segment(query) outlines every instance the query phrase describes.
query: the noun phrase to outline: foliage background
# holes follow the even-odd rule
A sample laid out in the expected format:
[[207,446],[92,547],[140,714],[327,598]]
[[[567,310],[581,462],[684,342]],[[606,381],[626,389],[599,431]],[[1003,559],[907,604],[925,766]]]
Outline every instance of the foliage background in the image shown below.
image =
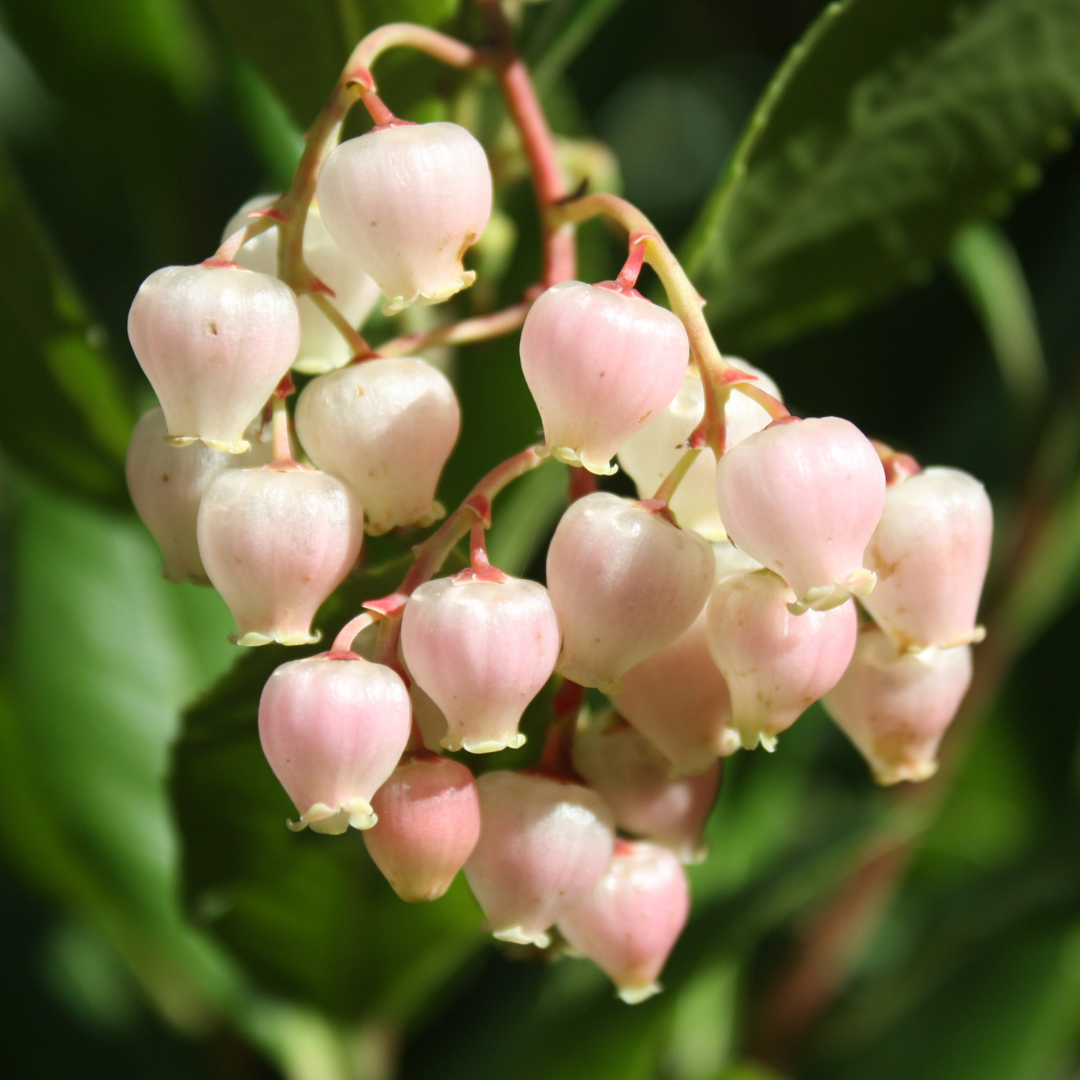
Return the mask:
[[[0,882],[3,1060],[10,1076],[326,1078],[491,1076],[735,1080],[777,1075],[848,1080],[1032,1080],[1080,1075],[1080,758],[1077,743],[1080,384],[1080,151],[1069,148],[1080,107],[1080,3],[1070,0],[742,0],[556,0],[515,9],[522,44],[570,163],[637,202],[688,258],[724,349],[745,355],[776,377],[798,414],[840,414],[929,463],[956,464],[985,480],[996,503],[999,531],[977,687],[949,747],[942,778],[916,792],[883,793],[819,709],[802,719],[774,754],[734,758],[711,827],[713,856],[694,872],[695,916],[667,971],[665,995],[628,1010],[585,963],[512,962],[484,940],[464,887],[422,911],[398,903],[367,861],[359,838],[292,837],[280,825],[289,808],[260,757],[253,727],[258,686],[283,655],[272,646],[236,661],[227,612],[212,593],[159,580],[157,551],[128,506],[121,468],[128,433],[151,396],[126,343],[125,312],[140,281],[157,266],[201,260],[243,199],[288,181],[299,140],[354,40],[387,18],[419,19],[477,39],[476,11],[446,0],[0,0],[0,361],[8,387],[0,407],[3,586],[0,607]],[[458,315],[512,301],[537,273],[537,228],[528,183],[490,82],[395,53],[379,68],[386,99],[413,120],[452,115],[483,136],[503,188],[498,225],[478,253],[482,283],[458,302]],[[487,467],[533,440],[537,423],[509,340],[463,350],[455,365],[467,432],[447,471],[443,497],[452,504]],[[566,486],[560,467],[550,465],[504,496],[491,546],[507,569],[538,568]],[[322,616],[328,630],[397,580],[406,543],[386,539]],[[617,239],[592,225],[582,231],[582,276],[611,277],[619,265]],[[529,718],[535,749],[543,708]],[[376,322],[374,341],[397,331]]]

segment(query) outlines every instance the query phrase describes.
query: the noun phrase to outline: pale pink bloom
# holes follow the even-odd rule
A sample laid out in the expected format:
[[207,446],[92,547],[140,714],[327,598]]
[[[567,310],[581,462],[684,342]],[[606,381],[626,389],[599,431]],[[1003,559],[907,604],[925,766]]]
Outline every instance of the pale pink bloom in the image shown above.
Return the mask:
[[982,640],[985,631],[976,622],[979,601],[989,562],[993,525],[991,504],[981,483],[958,469],[931,467],[888,487],[883,514],[864,555],[864,565],[877,575],[878,586],[862,603],[899,649],[913,651],[930,646],[945,648]]
[[802,712],[838,683],[852,657],[857,633],[857,614],[852,601],[820,612],[812,609],[799,616],[791,614],[793,595],[787,585],[769,570],[729,572],[718,580],[708,603],[708,642],[714,659],[726,679],[731,694],[732,724],[746,750],[761,745],[770,751],[775,748],[776,736],[793,724]]
[[608,493],[596,492],[574,502],[564,514],[551,541],[547,558],[547,584],[563,636],[563,650],[557,669],[570,680],[612,694],[620,693],[621,675],[686,631],[703,608],[712,584],[714,564],[712,549],[701,535],[674,526],[658,512]]
[[634,1005],[661,991],[657,980],[687,920],[690,906],[689,885],[683,867],[673,853],[655,844],[618,840],[607,872],[582,901],[559,919],[558,928],[573,948],[596,964],[612,979],[623,1002]]
[[274,641],[289,645],[317,642],[319,635],[311,633],[311,623],[319,607],[357,562],[363,536],[363,518],[360,503],[339,480],[318,471],[299,468],[287,471],[266,468],[231,470],[218,477],[208,488],[200,505],[197,527],[198,545],[207,574],[236,619],[240,645],[259,645]]
[[443,896],[473,850],[480,834],[480,813],[477,786],[471,773],[463,764],[425,752],[407,755],[370,800],[379,823],[363,834],[367,850],[399,897],[408,902],[427,902]]
[[620,713],[667,757],[673,770],[685,775],[702,773],[715,765],[718,756],[727,756],[739,748],[739,738],[731,727],[731,701],[726,683],[710,652],[707,639],[706,612],[704,608],[689,628],[673,642],[639,663],[622,675],[622,691],[612,699]]
[[392,773],[406,745],[410,729],[409,699],[402,679],[390,668],[360,659],[331,659],[325,654],[279,665],[264,687],[259,705],[259,732],[264,754],[300,814],[299,822],[288,824],[294,831],[310,826],[314,832],[341,834],[350,826],[367,830],[378,820],[370,804],[373,795]]
[[719,791],[721,770],[719,760],[713,754],[709,768],[695,777],[673,776],[668,759],[642,734],[623,720],[611,714],[579,729],[575,735],[572,754],[574,768],[605,800],[612,809],[617,825],[628,832],[671,848],[685,863],[701,862],[707,853],[702,831]]
[[183,446],[197,439],[217,450],[242,453],[249,447],[244,435],[296,357],[300,339],[300,320],[293,291],[275,278],[228,265],[169,267],[154,272],[142,284],[129,311],[128,332],[131,345],[162,406],[168,427],[168,440]]
[[[651,498],[684,454],[688,440],[704,418],[705,398],[701,379],[696,367],[691,365],[675,398],[667,408],[652,418],[618,452],[618,463],[633,479],[640,498]],[[716,458],[712,451],[706,447],[691,466],[668,503],[681,527],[693,529],[712,541],[722,541],[726,535],[717,507],[716,492]],[[769,424],[772,420],[764,408],[743,393],[732,389],[725,408],[726,444],[729,448]],[[780,391],[771,378],[739,358],[727,357],[728,361],[745,373],[758,375],[757,385],[780,400]]]
[[295,419],[297,434],[307,454],[319,468],[347,482],[358,494],[365,509],[368,533],[376,536],[400,525],[429,525],[445,512],[434,499],[441,472],[456,442],[460,427],[460,409],[451,384],[437,369],[417,358],[374,359],[315,378],[307,385],[297,401]]
[[324,223],[334,240],[358,261],[378,284],[387,301],[382,311],[390,316],[413,304],[440,303],[474,282],[476,272],[463,270],[463,255],[482,235],[492,209],[492,180],[486,156],[479,142],[465,129],[448,121],[377,128],[340,144],[323,164],[316,189]]
[[614,847],[613,815],[601,796],[585,787],[540,775],[495,771],[478,777],[481,812],[481,837],[464,868],[467,880],[497,939],[546,947],[551,942],[547,931],[597,883],[606,871]]
[[946,649],[928,648],[918,653],[900,653],[882,630],[867,623],[861,630],[853,659],[842,679],[823,699],[826,709],[868,762],[879,784],[926,780],[937,771],[937,751],[944,732],[953,719],[970,684],[972,673],[971,648],[967,645]]
[[[303,242],[303,259],[316,278],[331,290],[333,304],[351,326],[360,328],[371,313],[379,297],[379,288],[358,263],[335,243],[324,226],[318,204],[313,202],[306,217]],[[296,298],[301,324],[300,346],[292,368],[306,374],[320,374],[342,366],[353,358],[353,348],[308,294]],[[235,262],[248,269],[276,277],[278,273],[278,227],[273,226],[246,242],[234,256]],[[249,199],[230,220],[224,231],[223,240],[252,222],[250,213],[270,206],[278,196],[268,195]]]
[[623,445],[675,399],[687,368],[689,346],[685,329],[676,315],[638,296],[597,285],[568,280],[546,290],[532,305],[521,332],[520,353],[523,372],[543,421],[546,449],[559,460],[605,475],[617,471],[610,461]]
[[164,560],[163,576],[171,582],[189,581],[200,584],[210,584],[198,550],[196,528],[198,511],[202,496],[209,484],[225,469],[258,466],[269,460],[268,447],[259,442],[252,432],[247,433],[253,445],[246,454],[236,455],[214,450],[200,443],[178,448],[164,441],[167,429],[161,407],[154,407],[142,416],[133,429],[126,456],[126,478],[132,501],[139,515],[161,548]]
[[873,445],[852,423],[839,417],[775,423],[742,441],[722,457],[717,472],[717,491],[720,514],[734,543],[786,581],[795,593],[792,610],[799,614],[807,609],[824,610],[841,604],[852,594],[864,596],[874,587],[874,575],[862,566],[863,552],[881,516],[885,494],[885,474]]
[[546,589],[535,582],[508,576],[503,581],[471,580],[469,570],[461,574],[425,583],[414,590],[405,607],[401,632],[402,652],[411,675],[446,717],[448,732],[441,744],[448,749],[484,753],[521,746],[526,739],[517,729],[525,708],[552,675],[559,650],[559,627]]

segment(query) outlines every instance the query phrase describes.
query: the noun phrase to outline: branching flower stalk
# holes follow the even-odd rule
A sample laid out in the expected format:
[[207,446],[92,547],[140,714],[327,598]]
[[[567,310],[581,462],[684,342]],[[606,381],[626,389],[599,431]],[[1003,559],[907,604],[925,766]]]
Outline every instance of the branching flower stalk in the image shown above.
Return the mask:
[[602,214],[618,222],[630,234],[632,246],[640,243],[644,259],[657,273],[665,289],[672,310],[682,321],[689,337],[691,353],[701,375],[705,391],[705,410],[704,433],[705,442],[719,457],[724,451],[724,409],[730,389],[737,389],[762,405],[775,420],[787,417],[790,413],[781,403],[753,383],[748,376],[725,361],[713,338],[702,310],[704,303],[684,270],[651,221],[628,201],[612,194],[596,193],[561,204],[552,211],[553,223],[570,222],[579,224]]

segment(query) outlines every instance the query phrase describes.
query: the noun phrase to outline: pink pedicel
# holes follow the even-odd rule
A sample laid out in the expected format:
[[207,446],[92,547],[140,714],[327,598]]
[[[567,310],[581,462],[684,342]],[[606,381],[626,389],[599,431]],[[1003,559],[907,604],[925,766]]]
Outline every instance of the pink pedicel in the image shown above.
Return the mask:
[[311,632],[311,623],[319,607],[356,563],[363,537],[363,514],[359,502],[339,480],[314,470],[296,468],[287,471],[266,468],[231,470],[218,477],[206,491],[198,513],[197,542],[208,577],[230,608],[238,628],[238,643],[247,646],[277,642],[288,645],[312,643],[320,638]]
[[[692,366],[685,375],[681,389],[668,407],[653,418],[623,446],[618,455],[618,463],[634,481],[640,498],[651,498],[685,452],[690,438],[703,419],[705,403],[704,389],[697,368]],[[716,459],[712,451],[706,447],[691,466],[668,503],[680,526],[699,532],[711,541],[723,541],[726,535],[717,507],[716,492]],[[729,448],[769,424],[772,419],[763,407],[734,388],[729,394],[725,410],[726,444]],[[756,384],[779,400],[780,392],[773,380],[758,369],[738,358],[728,357],[728,361],[744,372],[758,376]]]
[[244,435],[296,357],[300,339],[300,319],[293,291],[273,277],[227,265],[168,267],[154,272],[142,284],[129,311],[128,332],[131,345],[162,406],[168,427],[168,442],[184,446],[198,439],[215,450],[242,453],[249,447]]
[[885,495],[884,469],[872,444],[853,424],[843,418],[831,417],[773,424],[741,442],[722,457],[717,470],[717,492],[720,514],[734,543],[786,581],[795,593],[792,611],[825,610],[843,603],[851,594],[864,596],[874,587],[874,574],[863,567],[863,553],[881,516]]
[[731,727],[731,703],[727,685],[710,652],[707,639],[706,611],[702,610],[690,627],[674,641],[624,673],[622,677],[622,692],[611,698],[619,712],[666,757],[671,771],[690,776],[712,769],[718,756],[728,756],[740,747],[739,737]]
[[[362,326],[378,301],[379,288],[358,263],[337,245],[326,230],[317,202],[309,207],[305,222],[303,244],[303,260],[318,280],[331,290],[334,305],[352,327]],[[296,299],[302,328],[299,350],[292,368],[306,374],[321,374],[341,367],[352,359],[354,350],[308,294]],[[235,262],[248,269],[276,277],[278,272],[278,229],[275,225],[246,242],[234,256]],[[254,198],[245,203],[229,222],[224,231],[223,240],[252,222],[251,212],[268,208],[278,196],[268,195]]]
[[658,512],[606,492],[597,492],[575,501],[564,514],[551,541],[547,558],[547,584],[563,636],[563,649],[557,670],[571,681],[615,695],[621,691],[621,675],[687,631],[703,607],[713,582],[714,560],[710,544],[698,534],[678,528]]
[[914,651],[931,646],[948,648],[982,640],[985,631],[976,622],[979,601],[989,562],[993,525],[992,506],[981,483],[963,471],[933,466],[888,487],[883,514],[865,552],[864,565],[878,576],[877,588],[862,603],[900,650]]
[[472,579],[473,571],[467,570],[456,576],[428,582],[415,589],[405,607],[401,633],[402,651],[410,673],[444,715],[449,729],[440,744],[447,749],[483,753],[520,747],[526,739],[517,729],[524,709],[552,675],[559,650],[559,626],[545,587],[531,581],[507,576],[501,581]]
[[269,448],[258,442],[253,433],[248,433],[251,448],[245,454],[235,455],[215,450],[199,442],[182,448],[164,442],[167,430],[161,407],[154,407],[142,416],[132,432],[126,459],[126,478],[132,501],[139,515],[161,548],[164,560],[163,575],[168,581],[210,584],[198,550],[196,527],[199,505],[206,489],[225,469],[258,466],[269,460]]
[[378,825],[362,833],[368,852],[399,897],[410,903],[428,902],[442,897],[472,852],[480,835],[480,812],[477,785],[469,769],[451,759],[424,752],[407,755],[370,800]]
[[463,270],[462,260],[468,248],[481,237],[492,209],[492,180],[486,156],[479,142],[465,129],[448,121],[377,128],[338,146],[323,164],[316,189],[325,227],[340,246],[354,257],[378,284],[387,301],[382,311],[391,316],[411,305],[440,303],[474,282],[476,272]]
[[666,848],[645,842],[617,841],[608,871],[584,899],[558,920],[558,928],[572,947],[603,970],[615,983],[620,999],[629,1004],[640,1003],[661,990],[658,979],[672,949],[687,921],[690,904],[689,886],[685,871],[676,856]]
[[918,653],[900,653],[883,631],[868,623],[861,628],[853,660],[838,685],[824,697],[825,708],[868,762],[878,783],[889,785],[904,781],[925,781],[937,771],[937,748],[970,685],[972,674],[971,649],[968,645],[946,649],[928,648]]
[[331,659],[325,654],[279,665],[264,687],[259,706],[259,736],[269,764],[296,807],[300,821],[288,825],[295,831],[308,827],[319,833],[341,834],[350,826],[367,830],[378,821],[370,802],[377,789],[391,776],[405,748],[410,732],[409,698],[402,679],[390,668],[361,659]]
[[610,460],[631,437],[672,402],[682,384],[690,352],[686,331],[677,316],[639,296],[569,280],[546,290],[531,307],[521,333],[520,352],[523,372],[542,419],[547,450],[559,460],[604,475],[617,471]]
[[671,848],[684,863],[701,863],[707,852],[702,832],[719,790],[721,766],[714,754],[706,771],[692,777],[672,776],[670,761],[643,735],[614,713],[593,721],[576,732],[572,753],[574,768],[605,800],[613,811],[616,824],[627,832]]
[[445,512],[434,499],[441,472],[459,435],[461,410],[449,381],[436,369],[419,358],[372,359],[313,379],[299,396],[295,414],[296,432],[307,454],[319,468],[347,482],[357,493],[365,509],[367,532],[376,536],[398,526],[429,525]]
[[538,775],[496,771],[478,777],[481,813],[481,837],[463,870],[496,939],[546,948],[550,944],[549,929],[591,890],[607,870],[614,844],[614,825],[611,810],[597,793],[582,786]]
[[802,712],[838,683],[854,653],[858,617],[852,601],[820,612],[812,609],[799,616],[791,614],[793,594],[784,581],[768,570],[731,572],[718,579],[708,604],[708,643],[717,664],[727,681],[732,703],[732,726],[738,733],[744,749],[774,749],[777,735],[792,725]]

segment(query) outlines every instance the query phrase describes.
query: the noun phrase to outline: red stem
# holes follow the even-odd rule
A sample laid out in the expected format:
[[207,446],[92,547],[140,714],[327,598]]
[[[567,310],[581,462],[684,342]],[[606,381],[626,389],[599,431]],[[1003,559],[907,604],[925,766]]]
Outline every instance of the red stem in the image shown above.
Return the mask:
[[516,52],[512,31],[498,0],[477,0],[498,46],[498,81],[509,113],[520,134],[525,153],[529,161],[542,224],[544,257],[542,283],[545,288],[576,277],[576,242],[573,230],[553,222],[549,211],[569,195],[558,163],[553,136],[526,67]]

